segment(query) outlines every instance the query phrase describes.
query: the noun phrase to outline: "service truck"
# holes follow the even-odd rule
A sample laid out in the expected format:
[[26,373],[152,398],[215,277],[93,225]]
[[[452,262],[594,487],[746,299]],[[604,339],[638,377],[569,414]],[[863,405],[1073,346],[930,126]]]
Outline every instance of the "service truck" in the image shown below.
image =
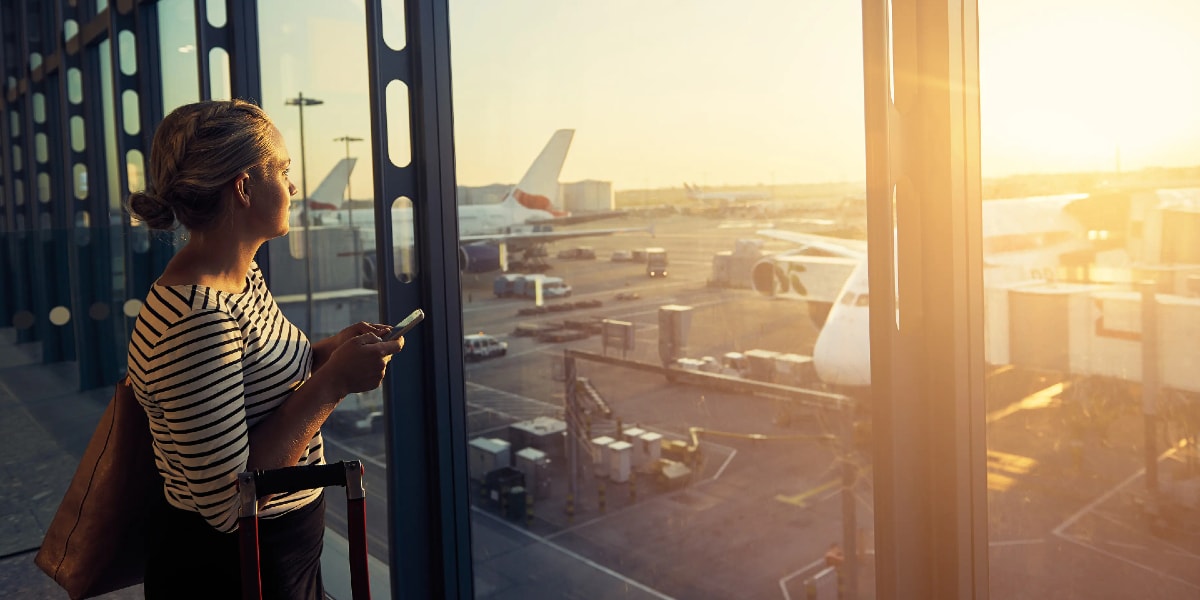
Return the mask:
[[571,295],[572,289],[562,278],[537,274],[530,274],[524,276],[521,280],[517,281],[514,287],[514,295],[532,299],[536,297],[536,289],[540,280],[543,299],[567,297]]
[[653,277],[661,276],[666,277],[668,261],[667,251],[663,248],[646,248],[646,255],[647,263],[646,271],[648,276]]

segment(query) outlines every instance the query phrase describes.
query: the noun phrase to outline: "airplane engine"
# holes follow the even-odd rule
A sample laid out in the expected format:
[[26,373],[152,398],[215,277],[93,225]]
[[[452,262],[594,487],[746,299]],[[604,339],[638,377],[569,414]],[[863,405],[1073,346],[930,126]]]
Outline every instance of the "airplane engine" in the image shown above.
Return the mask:
[[460,247],[460,270],[464,273],[486,273],[500,270],[500,249],[496,245],[479,243],[481,244],[468,244]]
[[781,297],[805,301],[807,303],[809,316],[815,326],[819,329],[824,325],[832,303],[810,299],[808,287],[804,283],[802,277],[808,271],[803,264],[795,263],[787,264],[769,257],[756,263],[751,269],[751,283],[754,290],[764,296]]
[[376,257],[373,253],[367,253],[362,255],[362,286],[367,289],[378,289],[379,280],[378,279]]
[[782,267],[772,258],[768,257],[754,264],[751,271],[751,281],[753,289],[760,294],[768,296],[775,296],[784,294],[789,291],[789,283],[788,278]]

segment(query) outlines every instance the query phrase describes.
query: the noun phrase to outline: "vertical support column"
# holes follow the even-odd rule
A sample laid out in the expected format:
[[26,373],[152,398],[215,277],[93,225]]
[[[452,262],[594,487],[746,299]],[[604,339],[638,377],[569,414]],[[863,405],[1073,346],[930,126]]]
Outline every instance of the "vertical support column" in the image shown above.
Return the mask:
[[58,327],[51,324],[48,314],[58,298],[54,288],[57,276],[49,266],[56,264],[54,249],[54,214],[48,202],[42,202],[39,197],[37,159],[35,141],[37,132],[45,133],[44,127],[34,127],[37,120],[34,115],[37,96],[44,86],[42,66],[31,70],[28,65],[33,52],[41,53],[42,47],[33,48],[24,32],[40,28],[40,13],[29,13],[34,4],[22,2],[18,10],[18,26],[23,28],[20,37],[20,56],[26,72],[17,95],[22,99],[21,134],[14,142],[14,153],[19,152],[21,191],[21,212],[27,233],[21,237],[23,248],[16,261],[27,264],[27,279],[29,283],[29,302],[25,316],[31,321],[31,326],[18,336],[18,341],[41,341],[42,362],[49,363],[63,361],[63,346]]
[[[129,162],[131,153],[137,151],[147,163],[155,127],[163,118],[163,98],[157,4],[139,2],[128,12],[113,12],[111,29],[115,38],[123,31],[133,32],[138,66],[137,72],[131,76],[114,69],[112,73],[114,96],[120,98],[128,89],[138,92],[139,128],[138,134],[130,135],[120,128],[116,137],[118,189],[129,190],[128,170],[121,167]],[[133,227],[122,211],[122,229],[125,242],[126,277],[124,295],[128,299],[141,299],[146,296],[154,280],[163,270],[174,254],[173,245],[155,239],[145,226]],[[132,329],[134,317],[126,317],[126,331]],[[119,113],[114,110],[114,118],[119,118]]]
[[[58,183],[62,200],[65,246],[68,261],[73,333],[77,351],[78,386],[83,390],[113,385],[124,372],[124,354],[113,350],[122,346],[117,340],[121,321],[121,306],[117,303],[111,275],[115,270],[110,209],[110,197],[109,176],[105,158],[105,144],[110,143],[104,135],[101,114],[103,86],[99,80],[101,56],[97,44],[82,44],[80,32],[65,48],[56,78],[58,135],[55,163],[59,165]],[[109,32],[110,56],[117,56],[119,40]],[[77,139],[71,125],[76,118],[81,127]],[[82,7],[75,6],[73,16],[81,22]],[[68,16],[60,11],[57,21],[61,24]],[[118,93],[111,100],[114,106],[120,106]],[[79,73],[79,79],[71,82],[71,71]],[[77,165],[84,169],[82,174],[76,172]],[[77,186],[84,195],[76,197]],[[111,68],[118,70],[115,59]]]
[[0,325],[9,326],[16,311],[17,290],[23,286],[23,275],[19,276],[20,268],[15,262],[15,212],[11,144],[14,139],[11,124],[9,77],[16,79],[16,75],[7,68],[13,60],[10,52],[12,45],[7,42],[15,37],[14,3],[0,4]]
[[983,598],[987,595],[986,446],[984,438],[982,272],[977,31],[976,0],[863,0],[869,274],[877,565],[877,591],[880,598]]
[[[397,19],[384,20],[382,2],[366,2],[370,108],[374,126],[371,141],[374,172],[376,247],[382,322],[396,322],[416,306],[429,312],[423,326],[407,337],[408,348],[392,359],[385,389],[389,399],[387,417],[389,523],[391,538],[405,543],[392,545],[392,590],[403,589],[409,597],[472,597],[472,590],[466,428],[461,310],[451,102],[448,8],[446,0],[410,0],[404,3],[404,48],[391,48],[384,37],[386,27],[399,27]],[[396,277],[392,204],[401,197],[411,199],[416,271],[413,281],[404,284]],[[396,166],[388,149],[408,142],[412,159],[408,166]],[[408,95],[409,114],[389,113],[389,95]],[[407,121],[412,138],[391,145],[389,137],[403,131]],[[405,401],[415,397],[424,402]]]

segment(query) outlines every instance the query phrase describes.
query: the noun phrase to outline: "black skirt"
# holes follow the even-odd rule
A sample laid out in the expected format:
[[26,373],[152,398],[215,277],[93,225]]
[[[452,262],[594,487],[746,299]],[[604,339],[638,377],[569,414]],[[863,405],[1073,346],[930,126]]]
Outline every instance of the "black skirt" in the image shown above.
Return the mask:
[[[241,598],[241,578],[238,533],[221,533],[209,526],[198,514],[170,506],[164,501],[154,512],[149,539],[144,591],[147,600]],[[321,550],[323,544],[325,503],[323,494],[309,504],[277,517],[259,519],[259,547],[263,599],[296,600],[322,600],[324,596],[320,567]]]

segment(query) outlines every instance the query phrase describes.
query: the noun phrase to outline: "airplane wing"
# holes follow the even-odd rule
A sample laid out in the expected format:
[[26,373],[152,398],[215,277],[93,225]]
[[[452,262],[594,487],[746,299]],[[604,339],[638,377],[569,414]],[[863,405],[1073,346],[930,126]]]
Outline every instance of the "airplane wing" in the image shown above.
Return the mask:
[[561,217],[531,220],[526,222],[531,224],[546,225],[567,225],[583,223],[606,219],[622,217],[628,215],[628,211],[622,210],[615,211],[607,211],[595,213],[591,213]]
[[865,240],[859,240],[780,230],[757,230],[758,235],[796,244],[800,247],[814,250],[808,254],[825,254],[831,257],[839,257],[860,259],[866,256],[867,247]]
[[517,245],[524,243],[545,243],[574,238],[610,235],[622,233],[639,233],[646,232],[654,234],[654,227],[645,227],[600,229],[537,231],[515,233],[471,235],[460,237],[460,243],[465,244],[488,242],[503,243]]

